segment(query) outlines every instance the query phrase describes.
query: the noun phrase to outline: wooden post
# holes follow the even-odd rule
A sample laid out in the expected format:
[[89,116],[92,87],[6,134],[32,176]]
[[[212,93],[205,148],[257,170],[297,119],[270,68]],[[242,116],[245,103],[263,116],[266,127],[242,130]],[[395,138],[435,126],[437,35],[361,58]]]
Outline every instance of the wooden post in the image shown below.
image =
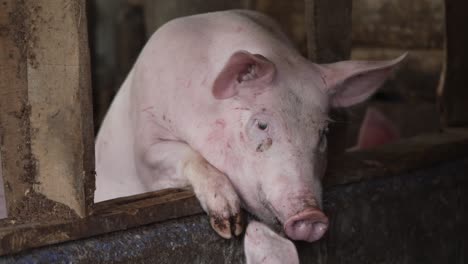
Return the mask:
[[461,0],[445,0],[446,27],[445,60],[438,90],[439,106],[442,122],[446,126],[468,126],[468,63],[468,32],[466,10],[468,7],[468,2]]
[[[351,51],[351,20],[352,0],[305,0],[305,15],[307,38],[308,56],[312,62],[319,63],[329,63],[349,59]],[[347,130],[347,115],[345,110],[341,109],[332,109],[330,116],[335,122],[330,125],[329,142],[329,160],[331,164],[344,150],[347,146],[346,138]]]
[[308,55],[311,60],[317,63],[328,63],[348,59],[350,55],[351,45],[351,16],[352,0],[305,0],[305,5],[306,25],[308,41]]
[[354,0],[353,3],[352,19],[353,23],[352,28],[352,38],[353,46],[389,48],[399,48],[405,50],[412,49],[441,49],[443,45],[444,25],[444,0],[418,0],[414,1],[400,0]]
[[7,212],[5,198],[4,185],[3,180],[2,169],[2,165],[1,150],[0,153],[0,219],[6,218],[7,216]]
[[[305,0],[305,25],[307,36],[307,44],[308,56],[310,60],[316,63],[329,63],[349,59],[351,51],[351,14],[352,0]],[[333,168],[340,160],[338,159],[344,151],[347,146],[346,138],[347,132],[347,113],[341,109],[332,109],[330,116],[335,122],[330,124],[330,132],[328,136],[328,166]],[[320,242],[312,246],[308,244],[298,243],[298,249],[317,256],[317,263],[326,263],[328,252],[325,242]]]
[[187,16],[202,13],[231,9],[247,8],[250,4],[251,0],[193,0],[189,1],[185,0],[173,0],[169,1],[165,0],[144,0],[145,10],[145,15],[147,35],[150,36],[154,31],[167,22],[178,17]]
[[1,2],[0,17],[0,81],[0,147],[6,200],[10,219],[20,220],[24,222],[41,221],[72,217],[76,215],[83,217],[92,204],[94,188],[94,160],[92,122],[92,113],[85,0],[62,1],[32,0],[19,1],[6,0]]

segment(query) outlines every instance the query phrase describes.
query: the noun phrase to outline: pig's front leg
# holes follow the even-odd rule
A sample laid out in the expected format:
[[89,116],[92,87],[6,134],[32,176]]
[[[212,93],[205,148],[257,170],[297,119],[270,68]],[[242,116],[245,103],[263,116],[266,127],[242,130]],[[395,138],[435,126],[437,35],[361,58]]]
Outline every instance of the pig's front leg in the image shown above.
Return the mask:
[[242,213],[240,207],[240,200],[227,176],[209,163],[197,152],[185,143],[170,141],[166,141],[154,145],[145,152],[144,162],[149,171],[153,175],[144,177],[146,182],[157,189],[161,187],[183,187],[188,184],[192,186],[196,196],[205,212],[209,215],[211,225],[216,232],[222,237],[227,239],[231,238],[233,234],[237,236],[243,232]]

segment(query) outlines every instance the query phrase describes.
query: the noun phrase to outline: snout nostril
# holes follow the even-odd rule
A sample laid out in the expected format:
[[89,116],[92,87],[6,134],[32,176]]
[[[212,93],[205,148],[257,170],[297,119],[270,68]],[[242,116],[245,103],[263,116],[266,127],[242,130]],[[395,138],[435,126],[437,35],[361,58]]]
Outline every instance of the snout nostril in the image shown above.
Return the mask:
[[294,221],[292,228],[296,230],[298,232],[306,232],[311,228],[313,227],[313,223],[309,221],[305,220],[300,220],[295,222]]
[[301,220],[294,223],[293,226],[294,229],[299,232],[305,232],[310,230],[311,229],[312,229],[314,233],[321,234],[323,234],[327,229],[328,225],[325,223],[319,221],[313,222],[315,221],[305,220]]
[[294,240],[303,240],[311,242],[315,241],[321,238],[328,229],[328,219],[323,213],[314,211],[316,212],[304,212],[294,216],[288,220],[285,224],[285,231],[288,237]]
[[325,232],[327,231],[328,227],[328,225],[322,222],[317,222],[313,224],[314,231],[315,233],[318,237],[322,237]]
[[327,224],[320,222],[318,222],[314,224],[314,228],[319,231],[325,231],[327,228]]

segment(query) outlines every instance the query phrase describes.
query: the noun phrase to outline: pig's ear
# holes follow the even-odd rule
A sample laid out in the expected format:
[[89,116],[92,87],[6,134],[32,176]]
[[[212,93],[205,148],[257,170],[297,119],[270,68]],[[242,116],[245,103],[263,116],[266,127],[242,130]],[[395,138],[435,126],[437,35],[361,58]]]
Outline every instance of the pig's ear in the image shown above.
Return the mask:
[[255,221],[251,221],[248,225],[244,239],[244,251],[246,258],[246,264],[269,263],[294,264],[299,264],[299,259],[297,251],[294,244],[289,240],[277,234],[267,226],[265,224]]
[[367,149],[390,143],[399,139],[400,135],[398,130],[394,123],[387,118],[384,114],[377,109],[372,107],[369,107],[366,112],[365,117],[360,128],[359,132],[359,136],[357,146],[358,149]]
[[273,80],[276,70],[275,65],[269,60],[263,56],[258,54],[252,54],[246,51],[236,51],[230,58],[216,78],[214,82],[212,91],[215,98],[218,99],[226,99],[234,96],[240,93],[243,88],[247,88],[256,89],[257,92],[265,88]]
[[344,107],[353,105],[362,102],[373,94],[383,83],[397,65],[406,57],[406,53],[401,56],[393,60],[383,61],[346,61],[329,64],[320,65],[319,67],[326,85],[327,94],[330,94],[331,104],[334,107]]

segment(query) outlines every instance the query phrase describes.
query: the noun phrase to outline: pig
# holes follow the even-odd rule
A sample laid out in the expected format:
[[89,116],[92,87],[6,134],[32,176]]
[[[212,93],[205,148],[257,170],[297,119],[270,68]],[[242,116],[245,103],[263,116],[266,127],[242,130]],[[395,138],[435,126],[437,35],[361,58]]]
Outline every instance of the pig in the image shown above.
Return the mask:
[[247,227],[244,239],[244,251],[246,258],[246,264],[258,264],[262,263],[269,264],[299,264],[299,259],[297,251],[293,243],[289,240],[279,235],[264,224],[257,221],[251,221]]
[[280,226],[289,239],[313,242],[321,238],[328,228],[328,219],[322,210],[320,181],[326,168],[328,110],[332,107],[344,107],[359,103],[373,94],[404,56],[388,61],[345,61],[328,64],[316,64],[303,57],[274,21],[262,14],[252,11],[231,10],[197,15],[172,20],[156,31],[146,44],[111,105],[103,122],[96,140],[96,183],[95,202],[167,188],[191,187],[203,208],[209,216],[212,227],[222,237],[228,239],[241,234],[244,228],[241,206],[267,225]]
[[356,146],[349,150],[365,149],[369,149],[373,148],[396,141],[400,138],[400,134],[398,129],[393,122],[388,119],[383,113],[376,108],[370,106],[366,111],[364,119],[359,130],[358,140]]

